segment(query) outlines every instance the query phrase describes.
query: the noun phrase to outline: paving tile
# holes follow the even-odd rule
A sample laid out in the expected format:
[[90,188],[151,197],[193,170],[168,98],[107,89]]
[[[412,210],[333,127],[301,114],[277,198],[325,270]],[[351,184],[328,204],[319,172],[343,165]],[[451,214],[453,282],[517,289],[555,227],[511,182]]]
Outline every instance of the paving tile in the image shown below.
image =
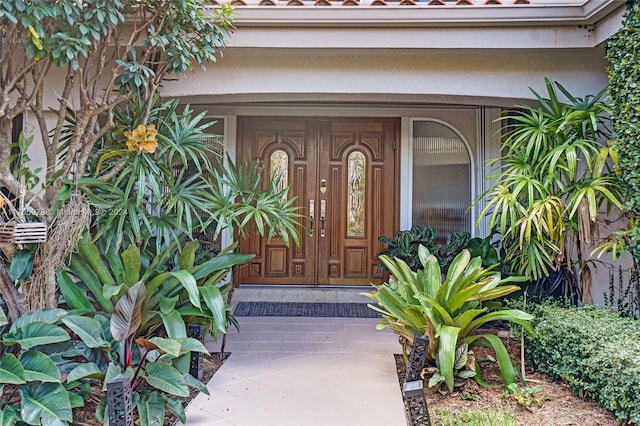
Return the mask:
[[249,333],[228,333],[227,348],[233,348],[232,354],[208,384],[212,396],[198,395],[187,408],[188,425],[241,426],[403,426],[406,422],[392,354],[401,352],[395,335],[375,330],[376,319],[320,318],[241,317],[241,323]]
[[274,341],[266,342],[262,342],[258,341],[256,342],[250,342],[247,344],[246,351],[257,352],[279,352],[281,347],[282,342],[280,341],[272,342]]
[[314,342],[314,336],[313,331],[284,331],[282,338],[282,342]]

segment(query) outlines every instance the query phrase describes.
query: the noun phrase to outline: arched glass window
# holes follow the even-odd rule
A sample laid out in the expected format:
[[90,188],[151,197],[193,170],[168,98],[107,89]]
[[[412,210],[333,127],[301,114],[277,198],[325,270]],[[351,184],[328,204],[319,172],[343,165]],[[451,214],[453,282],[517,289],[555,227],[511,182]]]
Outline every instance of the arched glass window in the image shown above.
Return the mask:
[[431,226],[437,230],[438,243],[445,244],[450,232],[471,232],[471,215],[466,211],[471,201],[471,169],[469,152],[461,138],[450,128],[440,123],[428,121],[413,121],[413,162],[412,225]]
[[366,159],[363,153],[358,151],[354,151],[348,155],[347,210],[347,236],[364,237],[365,233],[364,225],[365,219],[366,169]]
[[271,154],[270,159],[270,177],[272,181],[276,182],[279,190],[284,190],[288,185],[288,171],[289,159],[288,155],[285,151],[281,150],[276,150]]

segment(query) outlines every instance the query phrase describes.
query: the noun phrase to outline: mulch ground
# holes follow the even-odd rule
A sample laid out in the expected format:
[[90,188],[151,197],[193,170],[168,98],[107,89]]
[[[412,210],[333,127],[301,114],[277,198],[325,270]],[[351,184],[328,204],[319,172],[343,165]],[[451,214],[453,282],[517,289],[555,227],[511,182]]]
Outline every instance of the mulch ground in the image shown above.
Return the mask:
[[[482,387],[472,380],[468,380],[463,387],[457,389],[452,393],[444,392],[439,389],[427,387],[428,377],[424,380],[425,386],[424,390],[428,408],[430,412],[434,426],[438,424],[432,413],[437,406],[452,412],[467,409],[502,409],[512,412],[518,423],[523,426],[608,426],[619,425],[613,414],[593,401],[575,396],[566,384],[553,380],[544,374],[525,369],[526,388],[540,388],[527,399],[531,406],[520,405],[513,396],[508,396],[502,386],[497,364],[485,363],[482,368],[483,376],[492,387],[486,388]],[[503,339],[515,365],[519,367],[520,353],[520,345],[516,339]],[[399,382],[402,383],[405,367],[402,355],[396,355]],[[473,352],[477,359],[492,354],[491,349],[475,347]]]

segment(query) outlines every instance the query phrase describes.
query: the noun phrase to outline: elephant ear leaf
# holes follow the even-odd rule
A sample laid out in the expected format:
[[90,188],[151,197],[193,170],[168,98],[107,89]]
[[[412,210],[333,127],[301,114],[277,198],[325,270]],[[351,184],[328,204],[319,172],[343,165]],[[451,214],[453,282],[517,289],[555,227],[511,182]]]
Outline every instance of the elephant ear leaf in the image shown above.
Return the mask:
[[20,387],[20,393],[22,400],[21,416],[23,421],[29,424],[35,425],[40,424],[44,425],[59,424],[72,421],[72,410],[70,400],[67,392],[61,384],[57,383],[28,383]]
[[119,300],[116,305],[110,321],[110,330],[114,339],[119,341],[129,337],[134,334],[140,326],[142,321],[142,313],[146,295],[146,290],[144,282],[140,281],[128,289],[126,293]]

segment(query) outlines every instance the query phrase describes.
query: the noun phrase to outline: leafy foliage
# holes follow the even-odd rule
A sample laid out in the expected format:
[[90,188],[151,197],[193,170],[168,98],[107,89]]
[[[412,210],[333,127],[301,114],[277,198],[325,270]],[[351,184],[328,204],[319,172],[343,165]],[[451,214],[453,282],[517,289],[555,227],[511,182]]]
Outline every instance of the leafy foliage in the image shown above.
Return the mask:
[[589,306],[579,308],[558,306],[558,304],[541,304],[533,309],[534,318],[532,324],[536,334],[527,339],[527,360],[536,368],[552,376],[566,381],[577,394],[592,398],[604,407],[612,411],[620,421],[629,424],[640,424],[640,407],[637,402],[640,391],[640,361],[637,355],[640,350],[640,325],[637,320],[630,318],[623,318],[613,311]]
[[[580,271],[579,284],[564,293],[577,292],[585,302],[590,302],[590,269],[582,253],[584,244],[592,243],[592,234],[597,226],[598,215],[602,208],[621,207],[621,189],[619,179],[611,171],[611,163],[615,156],[607,145],[599,142],[607,136],[605,123],[609,108],[600,100],[604,92],[582,98],[575,97],[557,82],[553,83],[546,79],[547,93],[544,97],[534,92],[540,103],[539,107],[521,106],[519,110],[508,111],[501,117],[505,132],[502,145],[503,156],[495,160],[500,169],[496,176],[490,177],[496,181],[483,195],[488,200],[481,216],[489,214],[489,227],[501,235],[506,258],[518,274],[527,275],[537,280],[562,267],[571,272],[576,265]],[[567,103],[560,100],[560,93],[567,98]]]
[[[446,249],[442,249],[440,245],[436,243],[436,229],[430,226],[421,226],[415,225],[409,230],[396,231],[394,238],[380,236],[378,240],[388,246],[379,252],[377,256],[385,255],[391,258],[397,258],[402,260],[409,266],[411,270],[416,271],[422,267],[418,255],[419,246],[423,246],[437,258],[439,264],[446,273],[453,258],[465,248],[469,249],[474,257],[479,255],[483,260],[483,266],[487,267],[498,263],[498,257],[497,252],[490,242],[490,238],[471,238],[469,232],[459,233],[452,233],[448,235]],[[381,268],[386,268],[385,263],[380,263]]]
[[429,337],[428,358],[434,361],[438,369],[432,378],[432,386],[444,382],[450,391],[463,379],[475,376],[475,368],[471,367],[473,360],[469,355],[468,349],[484,340],[495,350],[503,381],[507,385],[516,381],[513,364],[502,341],[493,334],[475,334],[480,327],[492,321],[503,320],[522,325],[528,332],[532,332],[529,322],[532,316],[518,309],[501,309],[501,304],[495,300],[519,290],[518,286],[509,283],[527,280],[523,277],[503,278],[491,268],[483,268],[480,256],[472,259],[469,250],[462,250],[452,262],[444,280],[437,258],[421,245],[418,255],[423,268],[413,272],[404,261],[383,255],[379,257],[390,272],[389,282],[375,287],[376,292],[368,295],[377,305],[369,304],[370,308],[382,314],[383,320],[377,325],[380,329],[389,327],[412,345],[415,334],[421,334]]
[[[76,235],[69,220],[56,220],[61,208],[71,204],[71,192],[65,182],[83,178],[98,142],[116,126],[116,108],[139,96],[141,105],[150,106],[164,81],[216,61],[232,30],[230,4],[212,8],[197,0],[140,2],[136,0],[32,1],[17,0],[0,2],[0,26],[2,33],[0,56],[0,159],[0,185],[8,196],[23,200],[23,205],[29,205],[38,221],[47,223],[64,235]],[[54,268],[34,268],[34,290],[19,294],[5,274],[0,275],[3,297],[15,317],[31,309],[55,305],[55,283]],[[12,161],[7,161],[13,154],[13,124],[28,116],[30,125],[23,127],[38,132],[35,141],[41,141],[43,178],[37,184],[33,178],[36,172],[22,167],[12,171]],[[36,253],[35,266],[52,257],[44,244]],[[149,108],[143,108],[137,121],[146,125],[150,114]],[[61,249],[72,250],[74,239]]]
[[[73,420],[73,409],[84,405],[84,399],[89,396],[90,389],[79,382],[73,380],[73,375],[64,379],[62,374],[74,369],[83,357],[84,351],[100,338],[101,332],[98,323],[78,322],[76,317],[61,309],[47,309],[30,312],[11,324],[4,320],[0,326],[3,345],[0,358],[0,393],[6,403],[0,409],[0,417],[3,425],[11,425],[21,421],[29,425],[52,424],[65,424]],[[109,344],[101,339],[102,348],[108,348]]]
[[[203,323],[212,334],[225,333],[229,322],[234,322],[224,298],[231,285],[223,282],[232,266],[248,262],[254,256],[224,251],[217,256],[198,263],[195,255],[200,244],[196,241],[187,242],[180,248],[174,243],[159,253],[146,253],[131,245],[125,250],[118,251],[102,249],[86,234],[79,242],[77,251],[71,258],[69,270],[59,273],[60,289],[66,304],[73,309],[89,309],[109,315],[117,313],[112,335],[118,340],[130,338],[133,334],[148,336],[160,327],[168,337],[186,337],[185,323]],[[140,305],[145,307],[145,316],[131,316],[132,312],[140,313]],[[145,291],[141,292],[139,283],[144,283]]]
[[640,215],[640,130],[637,124],[640,120],[640,111],[637,107],[640,103],[640,89],[637,83],[640,78],[640,4],[635,0],[629,0],[627,4],[627,12],[621,28],[608,41],[607,51],[609,83],[609,94],[611,109],[611,127],[615,141],[614,148],[619,157],[619,162],[616,167],[616,172],[620,175],[626,194],[625,210],[633,217],[624,240],[620,239],[618,247],[623,247],[630,252],[636,260],[640,260],[640,227],[637,220]]
[[[77,253],[72,256],[69,270],[60,272],[60,289],[67,307],[86,313],[91,317],[70,316],[62,319],[77,335],[82,336],[82,326],[88,325],[101,331],[84,336],[91,363],[80,365],[68,374],[75,379],[90,382],[97,380],[105,382],[119,375],[127,376],[131,381],[139,417],[142,425],[155,424],[153,419],[164,418],[165,410],[169,410],[179,418],[185,418],[180,399],[189,396],[189,387],[206,390],[203,384],[188,376],[188,354],[193,351],[207,352],[201,342],[187,337],[186,324],[204,323],[214,335],[225,332],[229,323],[233,321],[223,296],[231,284],[222,282],[232,266],[249,261],[253,256],[226,252],[203,262],[196,261],[198,241],[191,241],[182,246],[176,256],[177,244],[171,244],[162,252],[149,256],[132,245],[121,251],[103,250],[86,235],[80,240]],[[101,351],[104,347],[111,347],[106,360]]]

